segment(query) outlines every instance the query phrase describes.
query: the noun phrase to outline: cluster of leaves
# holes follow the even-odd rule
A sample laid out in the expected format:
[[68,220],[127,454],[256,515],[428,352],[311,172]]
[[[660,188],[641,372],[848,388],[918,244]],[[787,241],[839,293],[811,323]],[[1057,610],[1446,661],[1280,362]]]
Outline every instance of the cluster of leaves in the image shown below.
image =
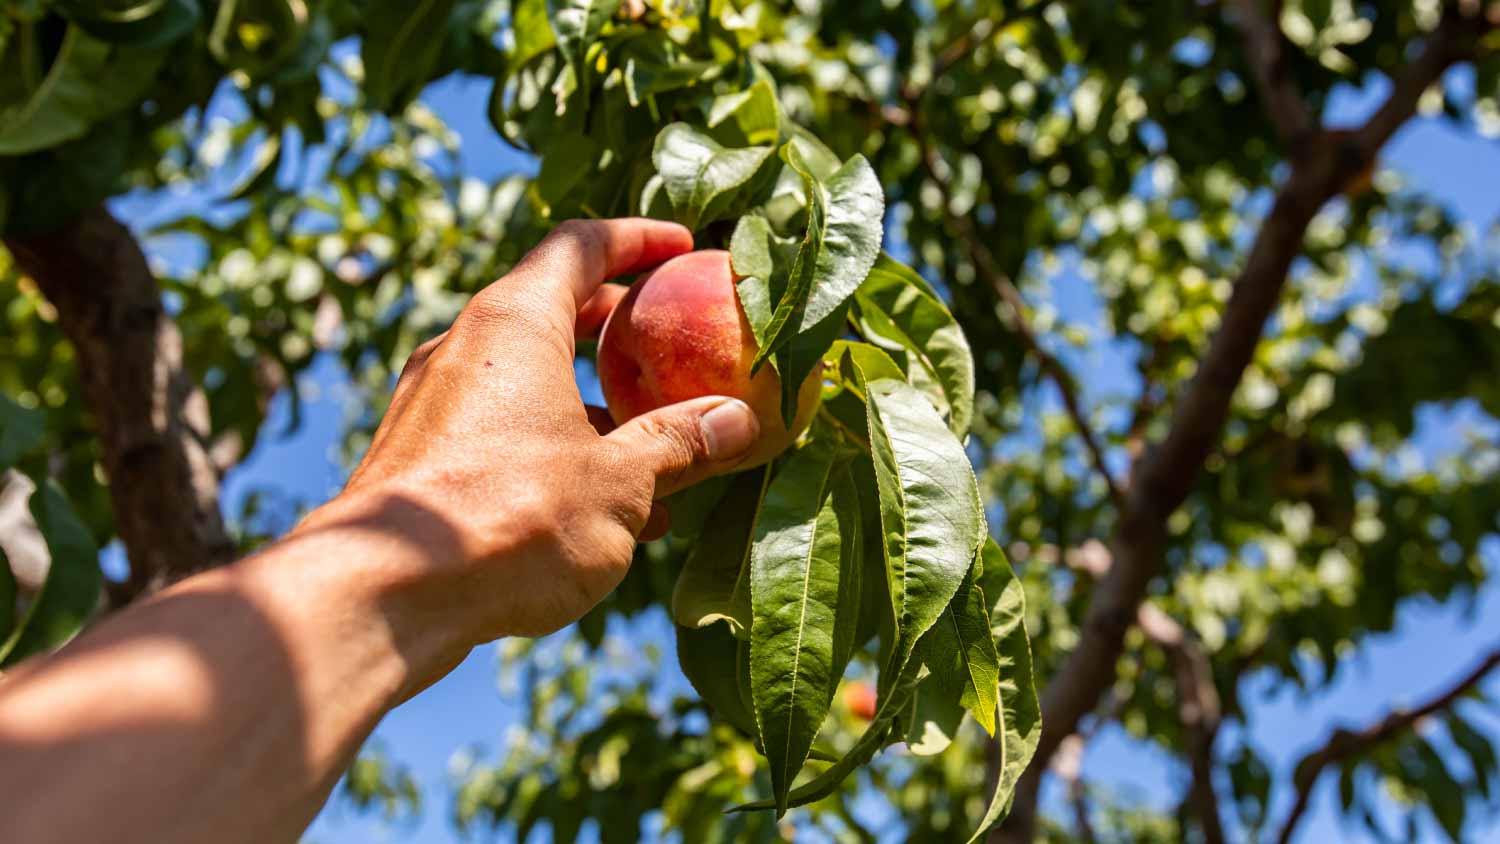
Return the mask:
[[[518,3],[507,77],[497,82],[491,113],[507,138],[545,152],[533,190],[540,209],[551,217],[638,213],[678,220],[696,231],[699,246],[729,246],[740,300],[759,347],[754,366],[773,365],[782,380],[784,418],[797,416],[797,387],[817,368],[826,374],[822,406],[802,444],[774,465],[684,493],[675,503],[674,532],[694,538],[704,518],[715,530],[692,544],[671,599],[683,669],[716,714],[753,738],[770,763],[772,798],[749,805],[783,811],[830,795],[848,774],[893,740],[928,754],[946,748],[966,710],[1002,744],[1006,770],[981,829],[1001,817],[1038,725],[1018,593],[1004,556],[987,535],[976,483],[964,450],[973,399],[972,357],[960,327],[927,281],[880,250],[884,192],[868,162],[858,154],[843,160],[785,115],[776,87],[749,49],[756,35],[728,3],[705,4],[689,15],[651,7],[632,17],[614,3],[562,3],[549,10],[540,3]],[[854,653],[875,642],[880,704],[861,741],[806,782],[796,784]],[[1002,677],[1013,694],[1001,700]]]
[[[1048,677],[1077,643],[1092,580],[1057,564],[1111,531],[1117,511],[1035,353],[1001,325],[1015,317],[995,282],[1015,282],[1042,348],[1075,372],[1084,414],[1117,471],[1163,432],[1214,328],[1282,160],[1229,13],[1189,0],[1118,3],[434,2],[197,2],[200,13],[140,92],[103,115],[58,99],[73,137],[0,160],[8,232],[67,215],[126,185],[234,182],[206,212],[162,225],[149,242],[165,254],[182,234],[203,247],[203,261],[164,270],[192,369],[212,401],[214,433],[255,441],[269,393],[330,351],[362,390],[348,447],[357,454],[406,353],[558,218],[643,212],[689,223],[704,246],[729,246],[768,366],[793,373],[822,359],[830,388],[807,445],[775,469],[673,502],[679,536],[641,551],[647,560],[573,635],[607,651],[609,619],[665,605],[680,624],[682,662],[720,722],[711,730],[643,725],[672,711],[620,690],[622,718],[549,732],[549,705],[538,696],[528,719],[538,745],[494,768],[473,767],[458,790],[467,822],[569,823],[575,799],[595,786],[577,773],[629,743],[661,773],[639,794],[610,783],[586,812],[604,827],[671,801],[670,828],[778,789],[764,765],[743,767],[763,745],[753,681],[756,545],[804,540],[754,526],[800,512],[811,574],[860,584],[858,600],[809,607],[834,619],[855,608],[854,634],[829,626],[825,691],[847,646],[852,674],[879,670],[883,703],[900,703],[895,599],[883,533],[859,531],[860,567],[845,571],[846,524],[886,517],[879,500],[847,493],[876,475],[876,453],[900,456],[881,380],[966,443],[993,534],[1006,538],[1020,585],[990,583],[992,566],[965,567],[952,594],[968,596],[972,571],[992,628],[1005,633],[1004,594],[1025,589],[1037,674]],[[1495,415],[1494,259],[1441,203],[1381,172],[1315,219],[1284,301],[1237,394],[1223,444],[1177,515],[1153,601],[1202,643],[1228,723],[1214,748],[1227,825],[1257,837],[1296,781],[1257,746],[1257,701],[1239,699],[1243,684],[1317,694],[1412,602],[1461,604],[1491,580],[1499,456],[1491,435],[1448,444],[1431,460],[1410,448],[1420,409],[1461,407]],[[1495,740],[1476,708],[1455,707],[1443,724],[1339,764],[1344,814],[1376,829],[1393,804],[1462,840],[1491,789]],[[108,511],[71,360],[44,303],[23,278],[4,273],[0,303],[0,389],[47,414],[40,454],[99,541],[110,537]],[[1316,113],[1375,69],[1399,68],[1445,4],[1286,1],[1280,23],[1291,44],[1286,67]],[[969,834],[988,809],[980,728],[967,728],[938,760],[889,752],[798,818],[848,831],[847,800],[862,781],[904,812],[908,838],[949,840]],[[445,156],[457,139],[410,97],[456,68],[497,79],[489,111],[502,137],[540,157],[539,173],[486,186],[456,176]],[[39,79],[69,77],[55,58],[82,2],[1,1],[1,129]],[[1119,665],[1112,715],[1145,746],[1179,757],[1186,747],[1169,654],[1135,635]],[[866,734],[919,751],[945,743],[962,687],[934,714],[924,694],[941,688],[920,636],[906,661],[921,677],[911,704],[868,734],[835,712],[810,739],[811,768],[842,757]],[[1461,131],[1495,135],[1498,62],[1490,58],[1428,93],[1423,109]],[[1113,803],[1085,788],[1099,840],[1158,840],[1192,835],[1188,814]],[[815,281],[877,248],[846,234],[864,160],[879,184],[887,223],[887,255],[815,296]],[[296,25],[226,27],[237,44],[303,44],[259,65],[212,53],[213,24],[227,7]],[[243,109],[235,126],[211,125],[197,109],[219,84]],[[724,554],[692,535],[711,516],[739,537]],[[792,468],[816,477],[829,494],[771,489]],[[762,696],[802,732],[817,713]],[[1081,838],[1076,822],[1046,822],[1049,841]],[[770,812],[733,815],[771,837]],[[1086,300],[1059,315],[1054,290]],[[364,36],[332,62],[328,45]],[[311,66],[290,60],[318,43]]]

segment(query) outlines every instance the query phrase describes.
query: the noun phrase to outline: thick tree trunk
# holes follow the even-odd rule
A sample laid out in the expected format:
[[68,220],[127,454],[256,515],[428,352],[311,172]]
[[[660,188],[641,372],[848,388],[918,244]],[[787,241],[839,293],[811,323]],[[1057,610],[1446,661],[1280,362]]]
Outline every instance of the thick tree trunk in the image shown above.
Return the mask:
[[115,597],[129,599],[150,592],[184,576],[230,560],[235,552],[218,510],[218,475],[204,445],[208,424],[207,401],[183,368],[182,337],[164,309],[158,285],[133,234],[100,205],[55,232],[5,240],[19,267],[33,279],[58,312],[61,328],[75,347],[80,380],[98,428],[117,529],[125,544],[130,562],[130,579]]

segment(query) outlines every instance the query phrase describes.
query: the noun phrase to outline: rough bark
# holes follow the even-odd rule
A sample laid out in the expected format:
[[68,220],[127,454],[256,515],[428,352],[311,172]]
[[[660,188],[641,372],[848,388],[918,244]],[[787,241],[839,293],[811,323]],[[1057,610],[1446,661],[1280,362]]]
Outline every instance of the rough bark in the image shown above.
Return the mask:
[[184,369],[181,335],[163,306],[159,287],[133,234],[101,206],[84,213],[58,231],[5,240],[18,265],[57,309],[59,325],[75,348],[81,387],[98,429],[116,525],[130,559],[130,580],[111,594],[114,601],[133,599],[189,574],[230,560],[235,552],[218,509],[219,476],[204,445],[209,426],[207,401]]

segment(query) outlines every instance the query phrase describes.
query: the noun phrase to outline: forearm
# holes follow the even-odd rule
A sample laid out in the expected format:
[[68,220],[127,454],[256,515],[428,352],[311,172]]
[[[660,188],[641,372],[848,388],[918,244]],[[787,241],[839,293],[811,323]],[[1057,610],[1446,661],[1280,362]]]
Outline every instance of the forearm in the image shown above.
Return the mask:
[[193,578],[105,622],[54,657],[23,667],[0,681],[0,810],[9,839],[28,842],[119,841],[296,841],[357,749],[386,710],[443,672],[463,652],[438,631],[423,631],[406,617],[397,587],[403,573],[424,564],[429,551],[379,530],[379,519],[366,514],[356,519],[322,518],[282,542],[234,566]]

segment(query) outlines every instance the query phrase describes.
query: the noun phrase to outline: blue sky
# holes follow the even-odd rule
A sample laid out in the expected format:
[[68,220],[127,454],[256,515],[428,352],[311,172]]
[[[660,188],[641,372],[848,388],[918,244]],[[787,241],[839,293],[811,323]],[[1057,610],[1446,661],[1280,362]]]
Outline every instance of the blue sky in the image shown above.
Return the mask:
[[[1271,695],[1267,684],[1252,680],[1246,685],[1250,738],[1282,774],[1335,723],[1362,724],[1462,673],[1500,631],[1500,599],[1492,588],[1471,606],[1415,604],[1404,609],[1395,632],[1371,640],[1330,688],[1312,697],[1289,693]],[[465,746],[498,747],[518,717],[516,705],[502,697],[496,683],[496,648],[482,647],[446,679],[391,714],[376,731],[377,740],[394,758],[410,766],[422,786],[427,806],[418,819],[392,828],[334,801],[311,827],[306,840],[320,844],[386,841],[431,844],[457,838],[448,820],[447,770],[451,754]],[[337,492],[344,474],[336,456],[343,416],[340,373],[325,360],[299,385],[307,402],[302,427],[289,437],[266,437],[225,483],[225,512],[237,513],[245,496],[256,489],[275,489],[291,499],[315,505]],[[1407,128],[1390,146],[1384,163],[1429,190],[1480,230],[1500,220],[1500,195],[1491,179],[1474,179],[1475,172],[1500,173],[1500,147],[1426,121]],[[487,180],[512,172],[535,170],[532,161],[501,143],[485,117],[488,82],[452,78],[432,88],[424,98],[464,139],[462,159],[467,174]],[[1116,793],[1167,807],[1177,800],[1186,775],[1169,760],[1129,739],[1118,729],[1106,729],[1091,744],[1083,766],[1087,776]],[[1418,435],[1425,450],[1436,453],[1466,430],[1480,429],[1493,438],[1496,430],[1473,407],[1461,407],[1424,412]],[[1331,778],[1324,783],[1297,841],[1308,843],[1358,836],[1337,824]],[[1049,295],[1064,319],[1084,319],[1096,308],[1086,282],[1063,278]],[[1076,358],[1086,393],[1101,394],[1120,365],[1105,347]],[[1329,113],[1334,121],[1350,121],[1377,103],[1384,89],[1377,81],[1365,91],[1338,98]],[[671,651],[659,618],[638,624],[639,633]],[[286,402],[278,400],[267,430],[283,430]],[[598,391],[585,371],[580,380],[586,399]],[[1490,568],[1500,568],[1500,548],[1490,547]],[[1426,828],[1423,840],[1442,840],[1434,828]],[[148,216],[159,220],[166,209],[159,203]],[[1500,684],[1490,681],[1489,691],[1500,694]]]

